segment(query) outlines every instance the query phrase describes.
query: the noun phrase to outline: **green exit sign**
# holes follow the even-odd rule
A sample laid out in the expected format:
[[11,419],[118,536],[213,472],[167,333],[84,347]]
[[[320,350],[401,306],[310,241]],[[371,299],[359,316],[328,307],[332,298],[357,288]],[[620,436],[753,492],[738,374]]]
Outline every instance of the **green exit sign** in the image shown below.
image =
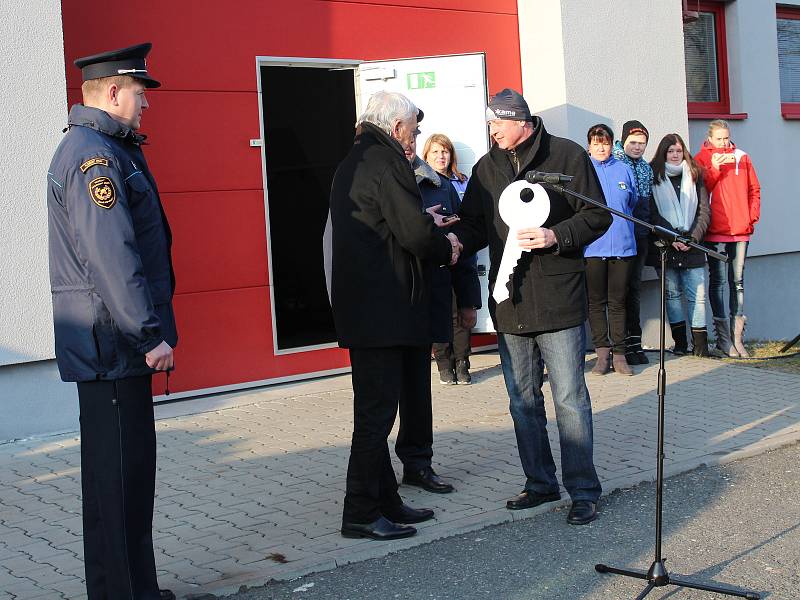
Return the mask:
[[436,88],[436,79],[435,72],[420,72],[418,73],[407,73],[407,88],[412,90],[415,89],[419,89]]

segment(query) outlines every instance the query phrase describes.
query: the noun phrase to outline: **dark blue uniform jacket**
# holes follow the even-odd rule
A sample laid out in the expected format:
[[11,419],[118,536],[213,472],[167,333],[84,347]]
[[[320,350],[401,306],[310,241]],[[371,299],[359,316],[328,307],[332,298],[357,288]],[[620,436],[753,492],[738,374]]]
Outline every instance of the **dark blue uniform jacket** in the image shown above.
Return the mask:
[[54,155],[48,174],[49,261],[54,318],[56,357],[62,380],[69,381],[109,380],[153,373],[145,362],[145,354],[163,341],[175,348],[178,341],[172,303],[174,280],[171,262],[171,234],[154,181],[140,147],[143,138],[99,109],[74,105],[69,114],[69,129]]

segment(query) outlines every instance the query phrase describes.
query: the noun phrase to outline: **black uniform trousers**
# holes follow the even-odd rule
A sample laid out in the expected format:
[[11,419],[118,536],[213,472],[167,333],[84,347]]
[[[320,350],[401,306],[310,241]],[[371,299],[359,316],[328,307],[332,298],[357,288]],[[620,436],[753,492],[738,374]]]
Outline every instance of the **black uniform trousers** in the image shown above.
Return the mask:
[[430,346],[414,347],[350,348],[354,397],[354,428],[347,477],[343,520],[356,523],[369,523],[380,517],[382,509],[399,506],[403,502],[397,491],[398,486],[392,465],[387,441],[399,409],[401,417],[396,452],[407,460],[406,469],[415,468],[408,465],[429,465],[432,454],[432,417],[430,383]]
[[84,382],[78,383],[80,410],[82,499],[86,586],[89,600],[159,600],[160,596],[157,582],[152,537],[152,525],[155,483],[156,445],[150,374],[117,380]]

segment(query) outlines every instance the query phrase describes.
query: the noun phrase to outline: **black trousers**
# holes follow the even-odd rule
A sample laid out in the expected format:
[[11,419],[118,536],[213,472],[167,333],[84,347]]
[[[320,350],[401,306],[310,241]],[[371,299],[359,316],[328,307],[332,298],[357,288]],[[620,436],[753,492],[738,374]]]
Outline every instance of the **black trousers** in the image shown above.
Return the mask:
[[586,261],[586,279],[588,302],[588,315],[594,348],[611,347],[615,353],[624,354],[626,331],[626,302],[630,273],[637,257],[621,258],[610,258],[588,257]]
[[637,254],[633,263],[629,279],[626,312],[626,335],[631,336],[641,336],[642,332],[640,318],[640,301],[642,277],[642,272],[646,261],[648,250],[647,238],[637,240]]
[[78,382],[80,409],[82,502],[86,585],[89,600],[159,600],[152,536],[152,523],[154,502],[156,446],[150,375],[111,381]]
[[407,469],[430,465],[432,453],[432,417],[430,383],[430,346],[417,347],[403,347],[350,349],[354,398],[354,428],[347,477],[343,516],[344,520],[357,523],[370,523],[380,516],[382,508],[396,507],[402,503],[392,465],[387,441],[399,408],[400,412],[400,427],[396,448]]
[[432,346],[433,354],[436,361],[438,370],[454,370],[456,361],[467,361],[471,353],[471,329],[466,329],[460,326],[458,315],[458,309],[454,295],[453,300],[452,321],[452,340],[444,343],[434,343]]

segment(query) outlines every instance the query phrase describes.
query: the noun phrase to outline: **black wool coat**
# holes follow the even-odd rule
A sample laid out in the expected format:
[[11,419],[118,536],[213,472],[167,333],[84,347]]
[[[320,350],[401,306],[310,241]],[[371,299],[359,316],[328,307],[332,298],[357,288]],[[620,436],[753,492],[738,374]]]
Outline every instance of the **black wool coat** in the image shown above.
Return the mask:
[[[498,202],[502,191],[515,180],[521,180],[529,170],[563,173],[575,177],[566,187],[593,199],[606,202],[599,181],[586,151],[575,142],[548,134],[540,118],[534,116],[534,133],[512,152],[495,146],[477,162],[473,170],[459,213],[462,220],[453,227],[468,254],[476,252],[488,244],[491,264],[489,276],[489,308],[496,330],[502,333],[523,334],[557,330],[581,325],[587,317],[583,247],[603,235],[612,222],[612,216],[601,208],[589,205],[546,186],[551,204],[550,214],[543,226],[554,232],[558,244],[550,248],[523,252],[510,283],[510,298],[497,306],[492,295],[509,228],[498,214]],[[519,164],[518,173],[513,163]]]
[[432,217],[423,211],[422,199],[411,167],[399,143],[375,126],[364,122],[358,129],[353,147],[337,169],[332,186],[330,200],[332,239],[331,304],[340,347],[379,347],[427,345],[431,343],[430,316],[430,269],[425,267],[425,260],[438,265],[449,264],[452,244],[436,226]]

